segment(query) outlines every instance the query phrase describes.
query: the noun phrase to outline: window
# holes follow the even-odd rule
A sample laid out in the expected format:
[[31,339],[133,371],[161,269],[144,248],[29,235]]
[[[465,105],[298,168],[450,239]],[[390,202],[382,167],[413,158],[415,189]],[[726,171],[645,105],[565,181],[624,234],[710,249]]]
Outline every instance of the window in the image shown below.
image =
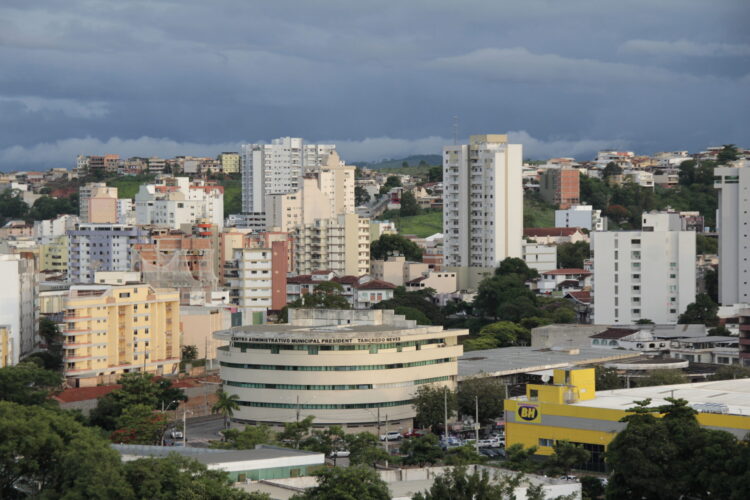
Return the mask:
[[533,400],[538,400],[538,390],[534,389],[530,389],[530,399]]
[[553,447],[555,442],[551,439],[539,438],[539,446],[548,447]]

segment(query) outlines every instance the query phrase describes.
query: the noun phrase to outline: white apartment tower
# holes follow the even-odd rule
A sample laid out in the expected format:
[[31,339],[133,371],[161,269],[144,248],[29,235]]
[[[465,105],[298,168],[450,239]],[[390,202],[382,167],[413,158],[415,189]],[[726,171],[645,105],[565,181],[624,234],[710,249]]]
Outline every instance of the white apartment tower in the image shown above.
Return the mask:
[[723,166],[714,169],[714,185],[719,191],[717,222],[719,234],[719,302],[723,305],[730,305],[742,303],[750,303],[750,162],[742,161],[737,167]]
[[326,164],[328,155],[335,150],[335,145],[313,144],[305,144],[302,138],[285,137],[273,140],[271,144],[244,144],[241,149],[242,161],[242,212],[247,213],[264,213],[265,196],[292,193],[300,189],[304,174]]
[[639,319],[649,319],[658,324],[674,324],[690,303],[694,302],[696,285],[695,242],[695,231],[680,231],[680,221],[664,213],[648,213],[643,215],[643,231],[591,232],[594,268],[593,290],[594,310],[594,324],[621,325],[635,324]]
[[494,267],[506,257],[522,257],[523,216],[522,160],[522,145],[508,144],[506,135],[473,135],[469,145],[444,146],[443,159],[444,211],[444,245],[445,267]]

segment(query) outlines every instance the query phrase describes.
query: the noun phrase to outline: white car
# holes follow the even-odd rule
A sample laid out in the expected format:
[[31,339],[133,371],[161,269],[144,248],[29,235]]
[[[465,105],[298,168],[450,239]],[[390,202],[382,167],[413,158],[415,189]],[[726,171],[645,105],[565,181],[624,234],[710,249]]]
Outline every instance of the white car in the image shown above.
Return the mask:
[[184,436],[182,431],[181,431],[177,429],[173,429],[170,434],[170,437],[173,439],[183,439]]
[[350,456],[350,451],[346,450],[335,450],[330,453],[330,457],[333,458],[345,458]]
[[381,435],[380,436],[380,440],[383,441],[396,441],[402,439],[402,436],[400,432],[396,431],[390,431],[385,434]]

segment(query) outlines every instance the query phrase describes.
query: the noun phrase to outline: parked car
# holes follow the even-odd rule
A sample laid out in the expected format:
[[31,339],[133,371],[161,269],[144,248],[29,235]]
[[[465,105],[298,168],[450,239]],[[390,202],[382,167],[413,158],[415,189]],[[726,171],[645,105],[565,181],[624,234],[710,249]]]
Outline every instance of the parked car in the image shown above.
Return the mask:
[[390,431],[385,434],[380,435],[380,440],[383,441],[396,441],[401,440],[403,436],[402,436],[400,432],[396,431]]
[[177,429],[172,429],[170,433],[170,437],[173,439],[183,439],[184,436],[182,431],[181,431]]
[[419,437],[423,436],[427,434],[427,431],[422,430],[418,429],[412,429],[402,435],[405,438]]
[[335,450],[330,453],[330,457],[333,458],[345,458],[350,456],[350,451],[346,450]]

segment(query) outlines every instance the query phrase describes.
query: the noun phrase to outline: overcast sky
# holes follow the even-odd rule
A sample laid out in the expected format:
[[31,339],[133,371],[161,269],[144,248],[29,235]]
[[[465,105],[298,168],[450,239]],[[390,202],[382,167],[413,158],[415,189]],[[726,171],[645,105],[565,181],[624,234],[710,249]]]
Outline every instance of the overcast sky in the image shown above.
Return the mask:
[[2,0],[0,4],[0,170],[73,166],[76,154],[118,153],[124,156],[212,155],[237,148],[239,143],[266,141],[282,136],[300,136],[310,141],[335,142],[346,161],[401,157],[413,153],[439,153],[443,144],[453,143],[454,116],[458,116],[458,135],[510,132],[513,140],[524,145],[524,156],[540,159],[560,155],[589,159],[601,147],[629,148],[641,153],[679,149],[698,150],[727,142],[750,146],[750,2],[746,0],[401,0],[380,2],[345,0],[179,0],[166,1]]

